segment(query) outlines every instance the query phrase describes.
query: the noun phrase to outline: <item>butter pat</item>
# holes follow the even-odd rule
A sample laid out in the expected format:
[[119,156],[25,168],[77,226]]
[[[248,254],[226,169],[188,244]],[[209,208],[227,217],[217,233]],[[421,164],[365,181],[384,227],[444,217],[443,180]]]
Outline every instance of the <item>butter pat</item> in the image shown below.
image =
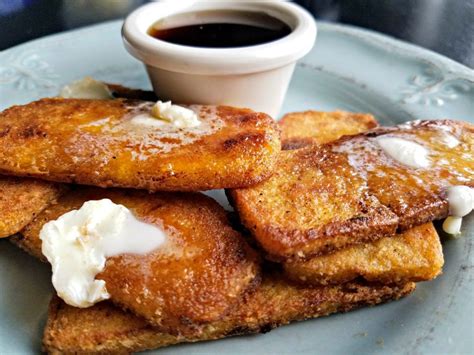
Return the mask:
[[449,213],[454,216],[461,217],[465,216],[471,212],[473,208],[474,204],[474,190],[467,186],[450,186],[447,191],[447,197],[449,204]]
[[86,77],[81,80],[76,81],[70,84],[63,87],[59,95],[64,98],[92,99],[113,99],[113,95],[105,84],[90,77]]
[[102,200],[85,202],[80,209],[71,211],[44,225],[40,232],[40,238],[42,242],[42,252],[51,264],[53,273],[52,281],[58,295],[69,305],[82,308],[89,307],[98,302],[110,298],[104,280],[95,280],[96,275],[104,270],[107,257],[128,253],[135,254],[147,254],[159,248],[166,240],[165,232],[158,227],[137,220],[128,208],[103,198]]
[[402,164],[414,168],[428,168],[431,164],[428,155],[427,149],[418,143],[397,137],[385,136],[380,136],[375,139],[379,145],[387,155],[388,155],[393,159]]
[[461,234],[460,230],[462,223],[462,218],[470,213],[474,208],[474,189],[467,186],[452,186],[447,189],[447,199],[449,203],[449,211],[450,215],[444,222],[442,226],[444,231],[449,234],[456,235]]
[[450,216],[445,219],[445,220],[442,225],[443,231],[454,236],[461,234],[462,217],[456,217]]
[[168,124],[166,122],[149,115],[150,114],[141,114],[132,118],[130,121],[132,124],[143,127],[161,127],[166,124]]
[[454,148],[460,144],[460,142],[457,138],[450,134],[444,131],[443,132],[441,139],[441,142],[447,146],[449,148]]
[[191,110],[181,106],[175,105],[170,101],[164,102],[158,100],[152,108],[151,113],[153,117],[166,121],[170,123],[179,128],[190,128],[199,126],[201,123],[198,118],[195,112]]

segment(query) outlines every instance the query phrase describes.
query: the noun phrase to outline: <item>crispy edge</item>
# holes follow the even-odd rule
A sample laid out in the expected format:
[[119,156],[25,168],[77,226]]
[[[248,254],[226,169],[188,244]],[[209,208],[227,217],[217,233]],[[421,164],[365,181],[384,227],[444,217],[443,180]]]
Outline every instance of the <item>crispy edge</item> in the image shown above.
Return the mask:
[[184,342],[193,342],[218,339],[230,336],[267,332],[276,327],[297,321],[324,316],[337,312],[344,312],[361,307],[398,299],[407,295],[415,289],[415,283],[410,283],[400,286],[369,286],[355,283],[337,286],[314,288],[304,288],[291,285],[281,280],[279,276],[267,276],[263,283],[254,293],[249,295],[237,310],[222,320],[209,324],[201,335],[193,337],[174,336],[160,331],[134,315],[120,310],[106,301],[88,309],[77,309],[66,305],[55,296],[51,302],[43,340],[44,350],[52,354],[93,353],[126,353],[158,348]]
[[[129,158],[125,157],[106,167],[99,169],[97,164],[88,167],[68,164],[69,168],[63,169],[63,163],[60,168],[50,169],[51,164],[59,159],[65,164],[69,160],[56,156],[53,160],[49,157],[47,170],[40,171],[27,164],[21,167],[11,164],[11,152],[0,152],[3,168],[0,169],[0,174],[30,177],[58,182],[83,184],[108,188],[112,187],[145,189],[151,192],[158,191],[199,191],[222,188],[238,188],[252,185],[268,179],[272,174],[278,154],[281,150],[280,131],[276,122],[266,114],[253,111],[249,109],[224,106],[218,106],[219,115],[236,131],[231,134],[223,130],[204,137],[199,141],[189,145],[184,145],[174,150],[172,156],[164,152],[160,169],[156,170],[156,165],[152,167],[143,162],[138,163]],[[138,103],[123,99],[111,100],[90,100],[80,99],[46,98],[24,105],[13,106],[1,112],[0,117],[7,122],[0,130],[0,138],[6,147],[11,145],[15,151],[19,148],[18,137],[22,137],[21,143],[28,146],[30,155],[36,152],[35,144],[46,144],[44,136],[52,131],[41,132],[34,127],[45,122],[35,118],[44,116],[43,110],[54,109],[56,115],[73,115],[80,110],[102,111],[109,109],[116,114],[126,114],[124,107]],[[8,125],[8,120],[15,118],[18,122],[18,117],[23,117],[23,125],[14,129]],[[127,173],[130,169],[123,168],[130,163],[134,169],[143,169],[139,175]],[[193,155],[199,146],[208,148],[199,152],[198,159]],[[13,155],[18,159],[29,155],[19,152]],[[167,170],[170,163],[175,168],[171,171]],[[97,170],[97,174],[91,174],[90,170]],[[32,145],[32,139],[38,140]]]
[[[299,239],[306,234],[310,240],[318,232],[311,229],[307,230],[291,230],[274,226],[270,223],[263,224],[262,220],[266,213],[261,211],[256,217],[244,195],[246,190],[258,189],[261,185],[257,185],[246,189],[231,190],[230,193],[245,226],[250,229],[260,242],[272,260],[282,260],[292,258],[297,258],[301,259],[328,253],[354,243],[344,243],[339,239],[330,249],[323,246],[322,250],[317,243],[301,247],[290,249],[291,242]],[[375,240],[385,236],[394,235],[396,231],[404,231],[422,224],[446,217],[448,213],[447,201],[442,192],[439,196],[431,194],[426,200],[412,198],[409,211],[403,214],[398,213],[387,203],[381,203],[374,191],[367,191],[371,198],[375,199],[384,207],[388,209],[396,217],[395,226],[391,233],[380,233],[380,230],[367,228],[366,232],[371,236],[357,240],[361,243]],[[322,150],[330,150],[336,146],[348,142],[369,137],[373,137],[399,130],[400,126],[382,127],[352,136],[347,136],[319,147],[315,145],[294,150],[296,157],[307,149]],[[415,121],[404,125],[404,130],[411,127],[418,128],[443,125],[465,130],[467,134],[474,131],[474,126],[466,122],[451,120],[429,120],[427,121]],[[327,226],[329,230],[337,229],[344,230],[351,235],[350,225],[336,224]],[[360,236],[353,233],[353,237],[361,238]],[[465,185],[469,186],[473,183],[469,182]],[[288,152],[283,151],[280,156]],[[311,250],[317,248],[317,252]]]
[[66,191],[66,186],[33,179],[12,177],[0,176],[0,238],[11,236],[18,232],[34,219],[37,215],[58,198]]
[[[352,245],[371,242],[386,236],[395,235],[398,222],[398,217],[385,206],[381,205],[376,198],[364,192],[358,201],[359,213],[343,221],[337,221],[314,227],[306,228],[299,226],[291,227],[274,224],[270,218],[265,214],[266,210],[261,207],[260,197],[262,190],[267,188],[276,178],[280,183],[286,176],[281,177],[276,174],[268,180],[248,188],[226,190],[227,197],[238,214],[241,222],[251,233],[265,252],[267,259],[277,261],[303,259],[325,254]],[[276,169],[292,171],[302,169],[299,165],[317,166],[323,159],[325,154],[316,144],[296,150],[281,151]]]
[[378,126],[378,122],[371,114],[361,113],[355,113],[343,111],[325,112],[310,110],[302,112],[295,112],[287,114],[279,121],[282,133],[281,137],[282,141],[282,149],[286,150],[297,149],[312,144],[324,144],[338,139],[343,136],[357,134],[374,128]]
[[[398,230],[400,232],[406,231],[414,227],[437,220],[446,218],[449,214],[449,205],[445,193],[435,193],[431,192],[422,198],[416,196],[410,199],[409,208],[401,213],[393,209],[390,203],[381,202],[399,217]],[[474,137],[474,125],[468,122],[458,120],[446,119],[433,119],[429,120],[417,120],[398,125],[386,127],[380,127],[352,136],[344,137],[337,141],[328,143],[328,147],[349,142],[362,138],[372,138],[381,135],[399,131],[401,126],[405,129],[415,129],[449,127],[457,131],[464,131],[464,138]],[[474,188],[474,179],[470,181],[463,181],[463,184]],[[466,145],[462,144],[459,146],[474,146],[474,140],[471,138]],[[371,195],[377,198],[378,189],[374,191],[370,185]],[[441,176],[437,176],[433,173],[432,180],[445,177]],[[460,159],[461,164],[467,164],[469,160],[465,160]],[[386,178],[387,186],[389,186],[390,180]],[[406,181],[399,186],[407,186]]]
[[364,279],[369,282],[373,282],[385,284],[397,284],[430,280],[441,274],[444,261],[441,244],[437,233],[432,223],[428,223],[414,228],[392,237],[386,237],[371,243],[362,244],[304,261],[296,261],[284,263],[285,274],[289,279],[306,284],[320,285],[337,284],[351,281],[360,278]]
[[[211,301],[208,296],[207,302],[212,306],[190,307],[186,301],[186,296],[178,299],[159,314],[154,311],[150,313],[146,293],[132,298],[129,291],[137,287],[132,285],[135,280],[140,279],[141,271],[134,266],[136,262],[126,255],[110,258],[104,271],[96,277],[106,281],[114,303],[122,307],[147,317],[149,322],[171,332],[175,331],[186,335],[200,333],[205,324],[220,318],[233,310],[244,295],[256,288],[261,281],[260,259],[238,231],[232,228],[227,212],[213,199],[201,193],[159,193],[155,196],[144,191],[117,189],[103,189],[91,187],[77,187],[41,213],[14,238],[14,243],[34,257],[46,262],[41,250],[40,230],[45,223],[73,209],[79,208],[84,201],[109,198],[122,204],[128,205],[145,220],[151,217],[146,214],[167,205],[171,210],[167,216],[173,219],[177,212],[184,213],[195,222],[194,226],[190,226],[190,220],[185,218],[181,221],[188,226],[188,234],[192,234],[204,225],[206,229],[201,231],[205,235],[211,233],[215,238],[207,237],[209,251],[215,258],[200,260],[215,264],[214,277],[200,271],[201,265],[195,264],[194,272],[201,275],[201,286],[206,283],[209,295],[220,295]],[[161,264],[175,269],[179,266],[174,260],[174,247],[170,246],[170,262],[162,261]],[[227,275],[227,280],[221,280],[226,286],[225,292],[214,286],[214,281],[223,275]],[[128,280],[120,278],[122,267],[129,267]],[[178,292],[186,293],[182,285],[174,287],[175,297]],[[202,303],[208,295],[202,292],[195,292]],[[139,283],[140,287],[151,288],[152,285]],[[216,232],[220,228],[221,239],[216,239]],[[180,276],[181,283],[185,283],[185,276]],[[123,290],[124,284],[130,286],[126,291]],[[193,271],[186,274],[193,279]],[[172,298],[163,291],[163,297]],[[177,312],[178,305],[183,308]],[[227,296],[234,299],[224,300]],[[223,250],[227,250],[228,254],[223,254]],[[189,266],[190,261],[184,265]],[[195,236],[189,236],[192,240]]]

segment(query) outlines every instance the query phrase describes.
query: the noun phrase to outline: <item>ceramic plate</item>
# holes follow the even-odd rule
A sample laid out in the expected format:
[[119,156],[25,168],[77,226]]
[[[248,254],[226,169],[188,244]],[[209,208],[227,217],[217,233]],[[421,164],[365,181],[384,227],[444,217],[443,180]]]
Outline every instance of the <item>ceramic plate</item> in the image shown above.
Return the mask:
[[[420,118],[455,118],[474,122],[474,73],[468,68],[428,51],[370,32],[354,28],[321,23],[316,46],[297,66],[282,112],[313,109],[328,110],[339,109],[373,113],[385,125]],[[414,294],[402,300],[384,305],[285,326],[264,335],[240,337],[211,342],[174,346],[158,353],[174,354],[207,353],[320,353],[324,354],[371,353],[470,353],[474,352],[473,335],[473,243],[474,219],[472,215],[463,223],[463,237],[457,240],[445,238],[443,244],[446,262],[443,275],[432,282],[420,284]],[[149,84],[143,67],[124,51],[120,36],[120,22],[111,22],[34,41],[0,53],[0,109],[56,94],[64,84],[87,75],[106,81],[119,83],[132,87],[148,88]],[[2,240],[0,244],[0,353],[37,353],[40,349],[41,337],[51,292],[49,268]],[[223,196],[219,192],[212,194],[223,203]]]

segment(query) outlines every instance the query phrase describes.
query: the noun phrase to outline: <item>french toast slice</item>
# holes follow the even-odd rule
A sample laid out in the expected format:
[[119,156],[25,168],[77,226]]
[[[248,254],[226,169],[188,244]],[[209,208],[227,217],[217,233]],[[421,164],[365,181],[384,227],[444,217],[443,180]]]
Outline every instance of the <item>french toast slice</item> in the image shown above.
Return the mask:
[[[228,190],[228,194],[245,227],[249,229],[271,259],[277,260],[310,258],[352,245],[373,241],[449,215],[445,190],[452,185],[474,186],[474,129],[472,125],[457,121],[444,120],[440,121],[417,121],[389,128],[380,128],[322,145],[281,152],[275,174],[268,180],[248,188]],[[376,138],[383,135],[398,136],[423,144],[429,152],[433,167],[426,169],[414,169],[400,164],[389,157],[376,143]],[[447,133],[460,143],[448,148],[444,141]]]
[[[359,278],[374,282],[385,284],[425,281],[432,279],[441,273],[443,262],[442,248],[436,231],[431,223],[416,227],[391,237],[384,237],[374,242],[355,245],[329,254],[315,257],[305,261],[291,261],[284,263],[284,269],[287,277],[301,283],[318,285],[343,283]],[[329,112],[307,111],[288,114],[280,122],[282,130],[282,145],[287,148],[312,144],[323,144],[336,140],[342,136],[356,134],[378,126],[376,120],[370,115],[339,112]]]
[[259,283],[259,263],[256,256],[238,232],[231,228],[226,211],[212,199],[200,193],[164,193],[150,194],[145,191],[90,188],[81,187],[64,195],[38,215],[13,241],[31,254],[44,260],[42,256],[39,232],[45,223],[81,206],[86,201],[107,198],[130,209],[136,217],[148,223],[154,224],[163,229],[167,236],[167,242],[156,251],[145,255],[125,254],[108,258],[104,271],[95,277],[105,281],[107,290],[113,302],[140,315],[156,326],[174,334],[197,334],[205,324],[219,319],[230,311],[236,305],[243,295]]
[[38,214],[57,198],[66,190],[65,186],[57,184],[34,179],[13,177],[0,176],[0,238],[7,237],[16,233],[23,229]]
[[106,353],[127,353],[159,348],[179,343],[203,341],[238,335],[267,332],[276,327],[291,322],[324,316],[337,312],[345,312],[362,306],[373,305],[401,298],[412,292],[415,287],[414,283],[397,286],[371,286],[355,283],[336,286],[316,287],[302,287],[285,282],[280,275],[266,273],[261,284],[254,292],[247,294],[238,308],[222,319],[207,325],[202,333],[197,336],[178,336],[163,332],[153,327],[141,318],[120,309],[109,302],[103,302],[87,309],[80,309],[69,306],[56,297],[51,300],[43,341],[45,351],[51,354]]
[[[402,231],[427,222],[444,218],[448,215],[449,206],[446,197],[446,189],[450,186],[459,185],[474,186],[474,126],[466,122],[450,120],[433,120],[429,121],[415,121],[392,127],[383,127],[352,137],[344,138],[337,142],[332,143],[332,150],[342,153],[352,162],[352,166],[358,170],[359,174],[365,178],[371,194],[377,198],[380,202],[391,209],[399,218],[399,230]],[[389,137],[400,138],[420,144],[428,151],[430,166],[426,168],[411,168],[396,161],[383,151],[377,141],[382,137]]]
[[440,274],[444,263],[442,248],[438,235],[432,223],[427,223],[391,237],[385,237],[371,243],[366,243],[353,246],[325,255],[315,257],[305,261],[284,262],[285,275],[292,280],[306,284],[321,285],[345,283],[357,279],[363,279],[369,282],[375,282],[379,284],[398,284],[431,280]]
[[360,176],[343,155],[314,145],[300,149],[281,151],[274,175],[268,180],[248,188],[227,190],[230,201],[238,213],[241,222],[252,234],[271,260],[278,261],[289,259],[300,259],[323,254],[355,244],[373,241],[382,237],[395,234],[398,220],[397,216],[370,194],[365,180]]
[[[23,229],[40,212],[67,190],[66,185],[60,184],[34,179],[18,177],[0,176],[0,238],[11,236]],[[135,89],[131,89],[117,84],[106,84],[115,98],[122,98],[155,101],[157,100],[153,92]]]
[[279,131],[277,125],[268,115],[245,109],[222,106],[189,106],[200,118],[201,124],[194,128],[178,128],[171,124],[164,124],[157,126],[145,126],[133,123],[132,119],[151,110],[153,102],[123,99],[98,100],[52,98],[44,99],[21,106],[14,106],[0,113],[0,174],[35,177],[51,181],[110,187],[126,187],[144,189],[151,191],[162,190],[196,191],[228,187],[243,187],[262,181],[271,175],[280,147]]
[[279,122],[281,129],[282,148],[286,150],[300,148],[312,144],[322,144],[334,141],[345,135],[354,135],[377,127],[378,123],[372,114],[355,113],[343,111],[325,112],[310,110],[309,111],[288,113]]

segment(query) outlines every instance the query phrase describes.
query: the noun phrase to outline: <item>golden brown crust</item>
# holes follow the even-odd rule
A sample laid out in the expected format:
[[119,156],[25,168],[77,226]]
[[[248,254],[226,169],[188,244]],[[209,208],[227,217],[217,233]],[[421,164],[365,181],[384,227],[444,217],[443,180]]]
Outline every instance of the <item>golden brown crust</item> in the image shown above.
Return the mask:
[[247,186],[263,180],[271,174],[280,148],[279,132],[276,124],[269,116],[249,110],[222,106],[194,106],[200,113],[203,127],[209,127],[204,135],[174,128],[168,124],[166,129],[174,131],[163,136],[163,128],[141,128],[129,122],[133,117],[150,109],[151,102],[119,99],[113,100],[94,100],[53,98],[40,100],[23,106],[14,106],[0,113],[0,173],[11,175],[37,177],[47,180],[110,187],[114,186],[146,189],[151,191],[166,190],[194,191],[228,187],[238,187]]
[[283,149],[287,150],[292,149],[296,149],[313,144],[324,144],[338,139],[343,136],[357,134],[377,127],[378,123],[373,116],[369,114],[346,112],[347,111],[324,112],[309,110],[311,111],[289,113],[282,118],[279,122],[282,132],[281,138]]
[[[41,242],[38,235],[44,223],[74,209],[78,209],[85,201],[107,198],[130,209],[140,219],[164,229],[168,237],[166,245],[155,252],[144,256],[136,255],[123,255],[109,258],[104,271],[96,277],[105,280],[112,301],[143,316],[150,322],[176,334],[184,333],[189,334],[199,333],[203,324],[219,319],[231,309],[248,289],[255,286],[259,269],[255,254],[247,245],[240,234],[231,228],[225,210],[213,200],[199,193],[187,194],[169,193],[151,194],[142,191],[89,188],[80,188],[61,197],[57,203],[50,206],[22,231],[22,246],[35,256],[41,255]],[[147,272],[152,273],[154,277],[148,277]]]
[[65,191],[65,187],[60,185],[33,179],[0,176],[0,238],[11,236],[25,227],[38,214]]
[[259,243],[272,259],[277,260],[306,257],[325,253],[353,244],[372,241],[381,237],[394,234],[397,227],[397,217],[370,195],[363,179],[358,176],[345,157],[316,146],[310,146],[303,149],[282,151],[274,174],[269,180],[249,188],[229,190],[229,194],[244,226],[249,229]]
[[[333,148],[343,152],[351,160],[356,162],[358,173],[365,175],[370,193],[399,217],[399,230],[403,231],[415,226],[435,220],[445,218],[448,214],[448,203],[445,192],[448,186],[457,185],[465,185],[474,187],[474,126],[466,122],[451,120],[432,120],[430,121],[416,121],[393,127],[383,127],[352,137],[343,138],[337,142],[332,143]],[[413,169],[396,162],[383,152],[375,141],[376,137],[387,135],[399,137],[417,142],[428,149],[431,166],[425,169]],[[458,145],[451,147],[445,143],[446,134],[459,141]]]
[[[281,152],[275,174],[268,180],[248,188],[230,190],[229,194],[243,223],[252,233],[271,258],[278,260],[292,258],[308,258],[352,245],[375,240],[434,220],[446,217],[448,213],[448,205],[445,194],[446,186],[455,185],[474,186],[474,128],[471,124],[455,121],[446,120],[442,121],[417,121],[399,126],[377,129],[320,146],[311,146],[296,150]],[[386,155],[375,141],[375,137],[386,134],[405,137],[424,144],[429,150],[432,167],[427,169],[412,169],[396,162]],[[441,142],[446,131],[462,143],[453,148],[448,148]]]
[[[0,176],[0,238],[11,236],[15,245],[22,247],[22,236],[12,236],[21,230],[40,212],[68,189],[64,185],[33,179],[16,177]],[[157,100],[153,92],[127,88],[120,85],[112,84],[107,85],[115,97],[122,98],[148,100]],[[42,255],[33,255],[41,259]]]
[[161,332],[140,318],[119,309],[106,301],[88,309],[77,309],[66,305],[55,297],[51,302],[47,325],[44,334],[44,347],[47,352],[53,354],[92,353],[126,353],[158,348],[184,342],[192,342],[216,339],[237,335],[267,332],[276,327],[290,322],[323,316],[336,312],[343,312],[366,305],[373,305],[405,296],[414,290],[416,284],[412,283],[401,286],[366,286],[361,284],[351,283],[341,286],[319,287],[311,288],[291,285],[282,280],[280,275],[268,274],[254,293],[248,295],[234,312],[219,321],[209,324],[200,336],[180,337]]
[[431,222],[411,229],[395,236],[382,238],[374,242],[357,245],[329,254],[313,258],[306,261],[300,261],[288,262],[284,264],[285,274],[291,279],[301,283],[319,285],[338,284],[362,278],[367,281],[385,284],[398,284],[431,280],[440,274],[444,263],[441,244],[437,233]]

